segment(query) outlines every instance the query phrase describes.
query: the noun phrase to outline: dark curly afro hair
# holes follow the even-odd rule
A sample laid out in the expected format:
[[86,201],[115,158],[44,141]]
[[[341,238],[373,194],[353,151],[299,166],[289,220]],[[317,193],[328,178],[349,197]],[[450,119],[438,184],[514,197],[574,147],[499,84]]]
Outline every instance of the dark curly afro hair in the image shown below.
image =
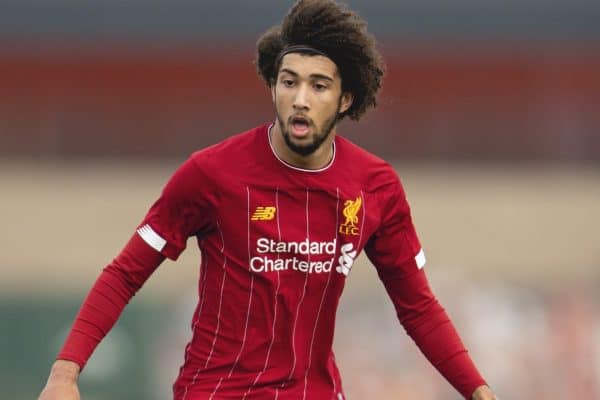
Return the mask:
[[257,43],[257,54],[256,63],[259,74],[270,88],[276,80],[281,60],[280,53],[291,46],[304,46],[311,47],[327,55],[338,67],[342,81],[342,91],[352,93],[354,99],[351,107],[339,117],[347,116],[354,120],[359,120],[369,107],[377,107],[376,97],[381,85],[384,72],[384,66],[381,56],[376,48],[376,42],[373,36],[367,32],[367,24],[358,14],[345,6],[332,0],[300,0],[293,6],[280,24],[271,28],[260,37]]

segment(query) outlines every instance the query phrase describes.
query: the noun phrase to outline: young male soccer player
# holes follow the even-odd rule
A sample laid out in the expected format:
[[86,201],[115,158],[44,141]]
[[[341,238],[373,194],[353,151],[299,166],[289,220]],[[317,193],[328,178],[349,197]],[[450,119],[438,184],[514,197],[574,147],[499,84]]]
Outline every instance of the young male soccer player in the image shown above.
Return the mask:
[[258,41],[258,70],[270,88],[277,119],[193,154],[173,175],[129,242],[115,260],[104,269],[85,301],[39,399],[44,400],[79,400],[77,378],[97,344],[114,324],[123,308],[165,257],[175,260],[185,248],[188,237],[196,236],[202,257],[198,304],[192,320],[193,336],[185,351],[184,362],[173,388],[176,400],[233,399],[280,399],[341,400],[345,397],[332,349],[335,314],[341,292],[358,254],[364,249],[378,272],[397,311],[400,322],[432,364],[467,399],[489,400],[495,398],[477,371],[446,314],[430,290],[423,269],[425,258],[416,234],[402,186],[391,166],[336,134],[337,122],[345,117],[357,120],[373,105],[383,76],[381,60],[364,21],[355,13],[331,0],[301,0],[294,5],[280,26],[272,28]]

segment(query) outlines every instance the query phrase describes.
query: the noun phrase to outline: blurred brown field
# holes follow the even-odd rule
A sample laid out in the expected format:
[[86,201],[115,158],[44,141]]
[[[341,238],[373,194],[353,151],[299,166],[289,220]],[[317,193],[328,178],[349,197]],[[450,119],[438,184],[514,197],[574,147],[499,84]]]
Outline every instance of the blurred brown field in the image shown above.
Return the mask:
[[[447,166],[399,164],[397,169],[406,187],[417,227],[428,256],[430,268],[460,270],[485,279],[512,280],[537,286],[579,280],[588,281],[598,277],[600,260],[597,231],[600,221],[600,169],[593,167],[525,166]],[[4,291],[35,290],[39,293],[76,292],[84,289],[102,266],[114,255],[131,235],[177,163],[110,163],[90,162],[81,164],[57,163],[16,163],[2,163],[0,170],[2,193],[1,221],[10,228],[0,232],[0,241],[3,245],[0,288]],[[168,295],[197,273],[195,244],[190,240],[183,267],[177,266],[177,273],[167,273],[161,281],[157,295]]]

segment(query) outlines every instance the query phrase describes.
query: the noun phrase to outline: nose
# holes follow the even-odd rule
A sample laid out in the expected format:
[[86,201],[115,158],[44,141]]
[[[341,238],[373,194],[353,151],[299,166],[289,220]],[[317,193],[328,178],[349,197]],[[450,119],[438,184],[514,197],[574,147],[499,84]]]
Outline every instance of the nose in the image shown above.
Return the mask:
[[294,99],[293,106],[295,109],[302,110],[308,110],[309,108],[309,102],[308,95],[309,97],[308,89],[306,85],[299,85],[296,92]]

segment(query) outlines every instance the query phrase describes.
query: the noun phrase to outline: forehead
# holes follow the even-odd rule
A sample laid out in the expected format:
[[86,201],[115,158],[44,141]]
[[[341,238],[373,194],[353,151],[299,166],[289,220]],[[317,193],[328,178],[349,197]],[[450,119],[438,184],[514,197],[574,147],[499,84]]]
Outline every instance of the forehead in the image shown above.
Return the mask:
[[291,70],[300,76],[322,75],[327,76],[333,79],[339,79],[338,69],[335,63],[330,58],[319,55],[311,55],[299,53],[290,53],[285,55],[282,59],[280,67],[280,71],[283,69]]

